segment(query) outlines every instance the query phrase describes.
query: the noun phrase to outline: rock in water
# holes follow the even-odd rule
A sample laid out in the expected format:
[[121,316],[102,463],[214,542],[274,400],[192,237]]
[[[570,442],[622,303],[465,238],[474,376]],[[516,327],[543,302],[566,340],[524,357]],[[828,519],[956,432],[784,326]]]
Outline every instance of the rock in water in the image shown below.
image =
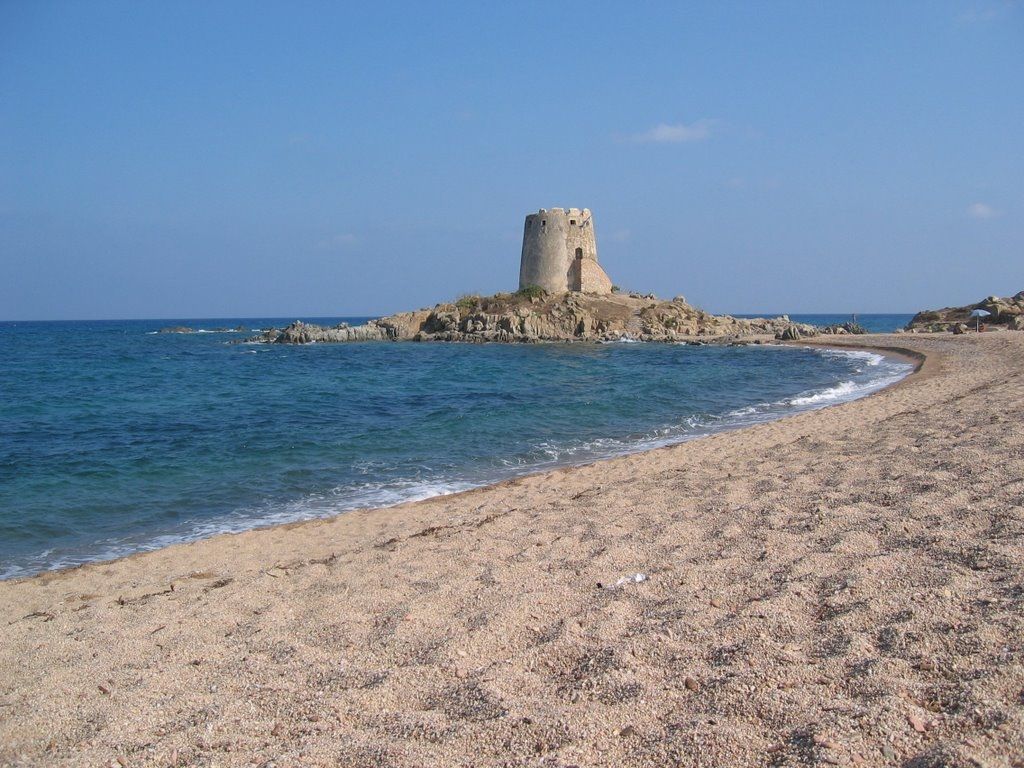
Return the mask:
[[545,342],[637,340],[672,342],[691,342],[698,339],[734,342],[740,338],[760,335],[778,338],[795,339],[816,335],[815,326],[791,323],[788,318],[746,319],[712,315],[687,304],[680,296],[671,301],[662,301],[650,296],[611,294],[602,295],[568,292],[555,295],[531,290],[485,297],[466,296],[453,303],[440,304],[432,308],[380,318],[359,326],[343,324],[329,328],[297,321],[282,329],[273,329],[249,340],[253,342],[292,344],[390,340],[528,343]]

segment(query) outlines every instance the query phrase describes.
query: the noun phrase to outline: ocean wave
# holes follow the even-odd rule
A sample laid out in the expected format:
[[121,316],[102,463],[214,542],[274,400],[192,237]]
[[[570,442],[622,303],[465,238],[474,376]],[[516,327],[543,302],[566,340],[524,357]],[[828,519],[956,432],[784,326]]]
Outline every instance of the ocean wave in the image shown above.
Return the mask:
[[814,350],[819,354],[825,357],[835,359],[846,359],[860,361],[869,366],[876,367],[888,359],[883,355],[872,351],[864,350],[848,350],[832,348],[820,348]]
[[[234,328],[220,328],[206,329],[202,328],[194,329],[190,328],[187,330],[164,330],[146,331],[144,335],[181,335],[204,334],[226,334],[249,333],[249,330],[242,330]],[[261,329],[253,329],[253,332],[260,333],[264,331]]]
[[863,387],[852,381],[844,381],[830,388],[807,395],[793,398],[789,402],[793,405],[798,406],[829,402],[844,399],[848,399]]
[[863,363],[864,367],[853,368],[852,374],[865,376],[864,380],[845,380],[823,389],[801,393],[788,401],[789,405],[802,409],[821,407],[850,401],[878,391],[898,381],[913,371],[913,366],[909,363],[867,350],[842,350],[830,348],[816,350],[819,354],[836,359],[846,359]]

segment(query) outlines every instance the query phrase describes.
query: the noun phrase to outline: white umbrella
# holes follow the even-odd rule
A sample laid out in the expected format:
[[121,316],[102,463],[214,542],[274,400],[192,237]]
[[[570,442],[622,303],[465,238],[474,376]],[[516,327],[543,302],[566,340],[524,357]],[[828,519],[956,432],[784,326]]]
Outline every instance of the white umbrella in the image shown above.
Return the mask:
[[976,331],[980,331],[980,318],[984,317],[988,317],[992,314],[986,310],[980,309],[975,309],[970,313],[969,318],[976,318]]

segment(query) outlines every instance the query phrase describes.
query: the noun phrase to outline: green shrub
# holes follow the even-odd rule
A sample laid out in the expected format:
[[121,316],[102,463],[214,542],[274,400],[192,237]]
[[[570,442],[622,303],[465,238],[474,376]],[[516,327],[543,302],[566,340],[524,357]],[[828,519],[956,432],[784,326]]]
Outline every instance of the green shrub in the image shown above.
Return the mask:
[[480,296],[472,294],[468,294],[459,297],[455,303],[456,308],[460,310],[463,314],[474,311],[480,302]]
[[547,294],[545,290],[539,286],[533,285],[529,285],[518,290],[515,295],[518,297],[530,299],[539,298],[544,298]]
[[617,293],[621,292],[621,290],[620,286],[616,285],[612,285],[611,290],[612,293]]

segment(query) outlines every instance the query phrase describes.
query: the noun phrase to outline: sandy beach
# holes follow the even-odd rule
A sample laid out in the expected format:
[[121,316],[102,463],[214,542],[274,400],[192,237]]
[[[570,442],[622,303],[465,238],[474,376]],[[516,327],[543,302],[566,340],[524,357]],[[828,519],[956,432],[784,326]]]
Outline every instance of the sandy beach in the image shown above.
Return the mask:
[[349,513],[336,518],[207,539],[125,559],[0,584],[0,764],[108,766],[788,766],[793,765],[1024,766],[1024,333],[837,337],[828,345],[897,348],[925,359],[920,371],[895,387],[858,401],[680,445],[395,508]]

